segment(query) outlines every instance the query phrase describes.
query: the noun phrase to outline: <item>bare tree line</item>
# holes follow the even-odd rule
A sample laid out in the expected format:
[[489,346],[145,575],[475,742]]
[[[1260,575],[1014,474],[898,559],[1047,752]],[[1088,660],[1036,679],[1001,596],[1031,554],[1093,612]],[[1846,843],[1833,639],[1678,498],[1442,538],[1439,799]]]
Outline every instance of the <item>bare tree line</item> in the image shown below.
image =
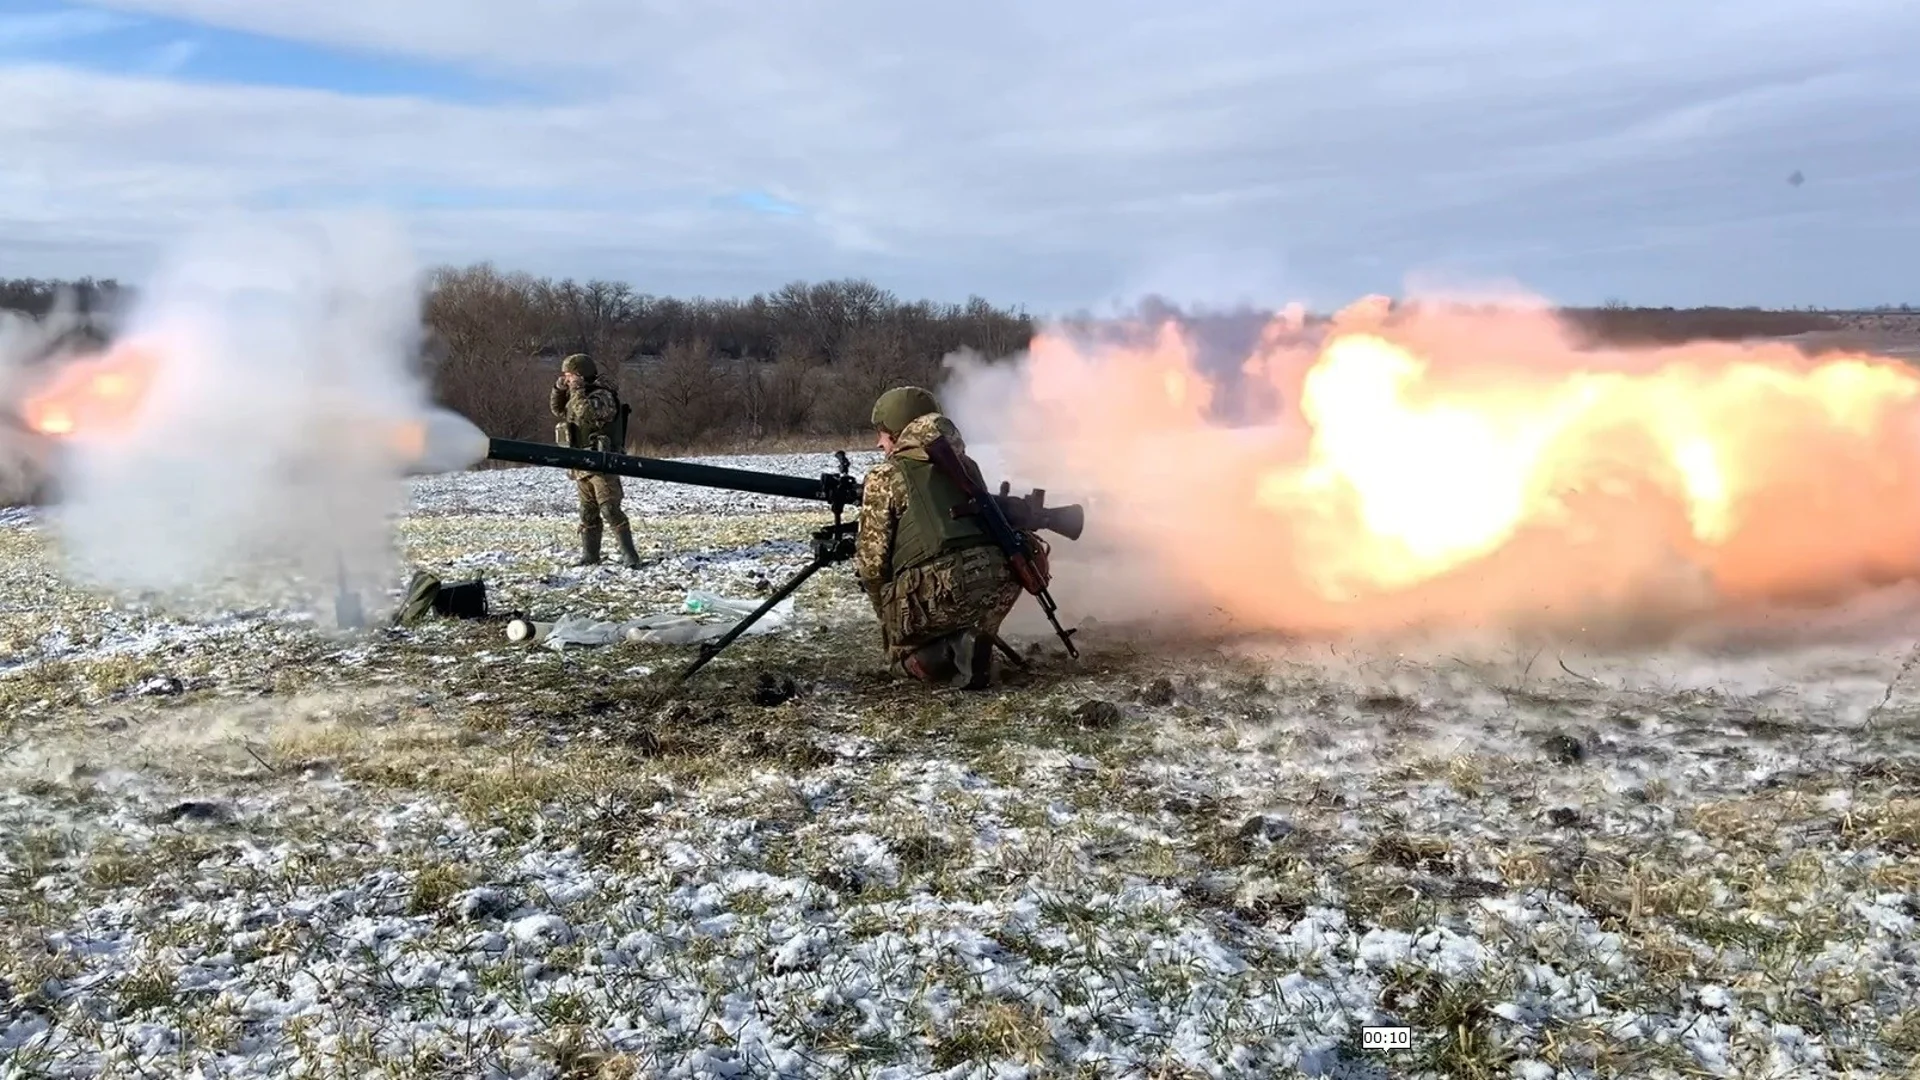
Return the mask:
[[129,290],[114,279],[94,279],[89,277],[71,281],[27,278],[0,279],[0,309],[20,312],[38,317],[47,315],[63,302],[78,314],[107,313],[118,309],[131,294]]
[[637,445],[677,448],[844,434],[865,426],[874,397],[897,382],[937,382],[943,357],[964,347],[999,357],[1020,352],[1032,338],[1033,319],[976,297],[961,305],[904,300],[866,280],[795,283],[744,300],[684,299],[640,294],[621,282],[538,279],[481,265],[439,268],[430,279],[424,313],[435,389],[443,401],[493,434],[535,438],[552,430],[545,403],[558,358],[573,352],[589,353],[634,409],[633,442]]

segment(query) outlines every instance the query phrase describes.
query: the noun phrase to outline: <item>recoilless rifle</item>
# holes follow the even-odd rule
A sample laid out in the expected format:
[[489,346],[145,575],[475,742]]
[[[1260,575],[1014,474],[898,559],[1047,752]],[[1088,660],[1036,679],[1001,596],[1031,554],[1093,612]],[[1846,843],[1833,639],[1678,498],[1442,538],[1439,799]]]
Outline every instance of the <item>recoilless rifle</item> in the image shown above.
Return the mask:
[[[700,646],[700,655],[681,673],[682,680],[694,674],[819,570],[853,558],[858,521],[845,519],[846,509],[861,502],[865,479],[850,476],[850,462],[844,451],[836,452],[838,471],[812,478],[659,459],[591,449],[491,438],[487,460],[560,468],[827,503],[833,514],[833,524],[816,529],[810,538],[811,561],[724,635]],[[1061,627],[1049,589],[1044,547],[1036,551],[1028,542],[1028,533],[1046,530],[1077,541],[1084,528],[1084,507],[1074,504],[1047,507],[1043,488],[1022,496],[1011,495],[1009,483],[1002,481],[998,495],[990,495],[943,437],[928,446],[929,461],[967,496],[967,502],[953,510],[954,517],[979,515],[984,529],[1008,557],[1010,567],[1025,592],[1033,594],[1070,656],[1078,657],[1071,630]],[[1021,659],[1002,643],[995,642],[1017,662]]]

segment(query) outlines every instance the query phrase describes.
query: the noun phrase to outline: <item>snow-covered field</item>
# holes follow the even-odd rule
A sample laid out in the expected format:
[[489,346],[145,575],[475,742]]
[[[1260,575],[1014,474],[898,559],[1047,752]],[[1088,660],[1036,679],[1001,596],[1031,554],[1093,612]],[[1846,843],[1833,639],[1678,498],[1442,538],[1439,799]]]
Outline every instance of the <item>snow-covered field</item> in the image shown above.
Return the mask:
[[[552,471],[516,470],[423,479],[404,534],[411,562],[451,578],[483,576],[499,617],[342,638],[268,607],[205,619],[117,605],[67,587],[31,514],[0,513],[0,1075],[526,1077],[1902,1076],[1920,1065],[1920,777],[1911,642],[1647,655],[1415,655],[1246,642],[1148,650],[1087,631],[1078,664],[1044,648],[1034,671],[985,696],[926,692],[888,677],[844,566],[804,586],[788,632],[742,643],[682,686],[683,648],[625,645],[560,654],[506,642],[503,615],[630,617],[676,608],[691,588],[744,597],[800,567],[820,509],[693,488],[628,484],[645,568],[572,570],[571,485]],[[726,462],[804,475],[833,468],[827,455]],[[1366,1025],[1411,1027],[1412,1051],[1370,1049]]]

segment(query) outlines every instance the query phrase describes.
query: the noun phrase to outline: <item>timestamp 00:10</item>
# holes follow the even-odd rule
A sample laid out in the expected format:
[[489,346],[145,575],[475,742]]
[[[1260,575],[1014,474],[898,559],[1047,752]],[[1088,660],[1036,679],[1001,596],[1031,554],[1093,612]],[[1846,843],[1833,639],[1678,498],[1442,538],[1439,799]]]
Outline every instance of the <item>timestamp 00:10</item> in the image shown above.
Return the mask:
[[1361,1030],[1361,1045],[1364,1050],[1377,1051],[1410,1050],[1413,1044],[1411,1027],[1363,1026]]

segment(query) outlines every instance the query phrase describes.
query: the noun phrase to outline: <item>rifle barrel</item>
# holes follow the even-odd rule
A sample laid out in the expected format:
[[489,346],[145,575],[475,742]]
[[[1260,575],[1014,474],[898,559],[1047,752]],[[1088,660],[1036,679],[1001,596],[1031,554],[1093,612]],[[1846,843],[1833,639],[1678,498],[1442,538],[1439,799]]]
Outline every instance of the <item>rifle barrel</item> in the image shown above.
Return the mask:
[[706,465],[491,437],[488,460],[580,470],[672,483],[725,489],[779,497],[842,504],[858,500],[856,480],[825,474],[811,478]]

